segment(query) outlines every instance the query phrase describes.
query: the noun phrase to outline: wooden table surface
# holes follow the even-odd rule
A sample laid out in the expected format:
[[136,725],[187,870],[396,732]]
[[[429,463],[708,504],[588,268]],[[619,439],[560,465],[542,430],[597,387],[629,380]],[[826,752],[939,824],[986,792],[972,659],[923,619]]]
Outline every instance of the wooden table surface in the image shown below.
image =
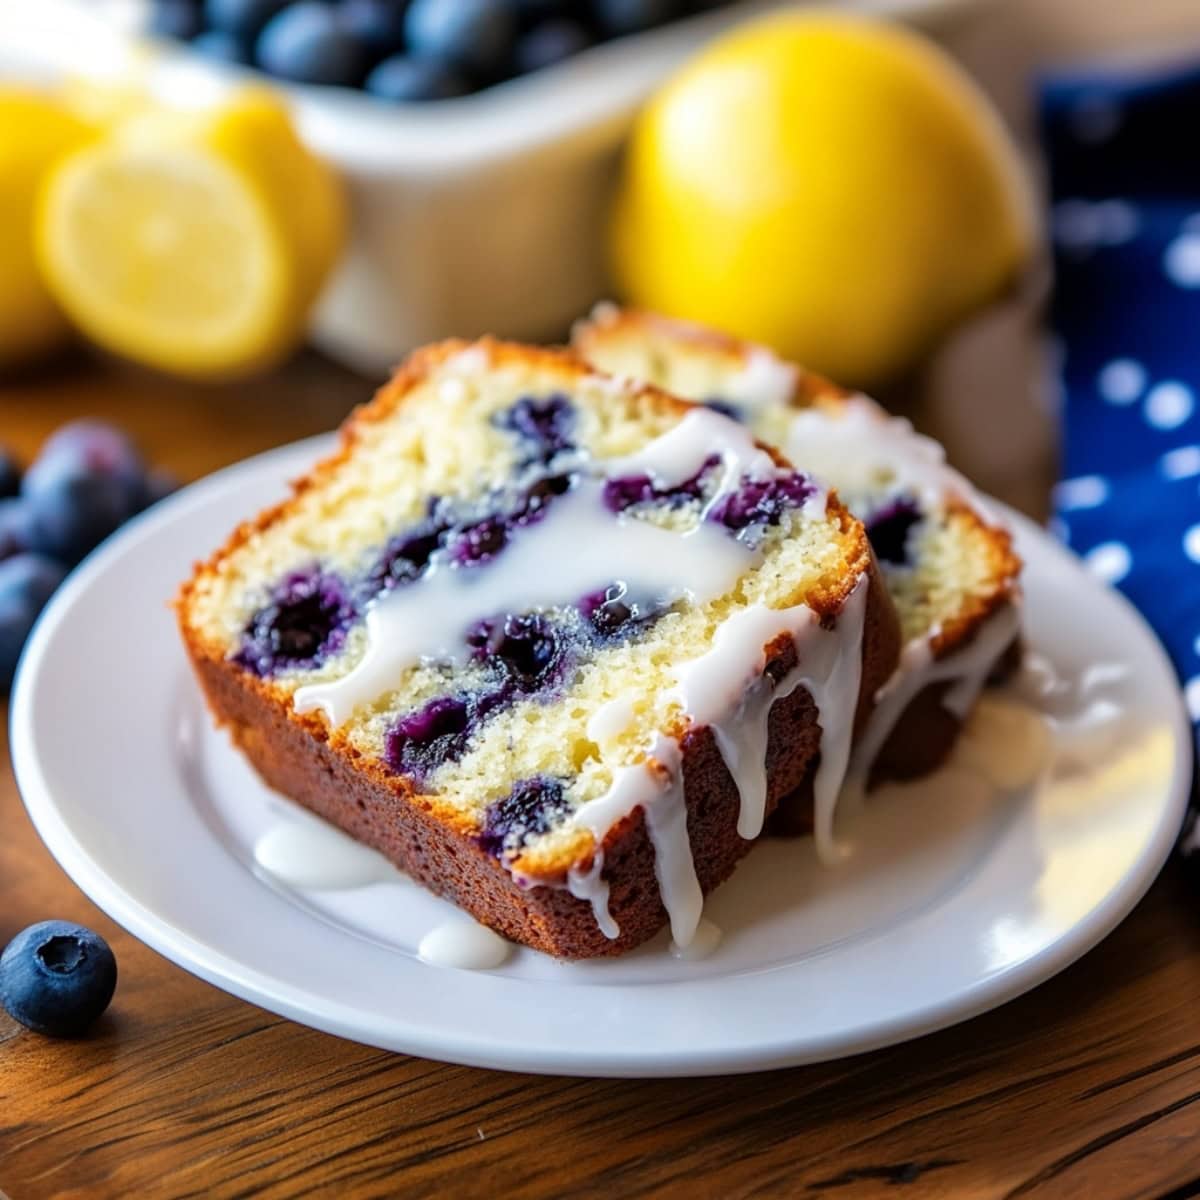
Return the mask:
[[[453,1067],[368,1049],[307,1029],[226,995],[155,955],[94,908],[57,867],[33,833],[6,764],[0,771],[0,945],[28,923],[54,916],[82,921],[110,938],[121,967],[115,1004],[90,1037],[73,1043],[42,1039],[0,1013],[0,1187],[14,1200],[48,1197],[604,1195],[910,1197],[1179,1197],[1200,1194],[1200,907],[1177,867],[1169,868],[1134,914],[1099,948],[1051,982],[990,1015],[906,1045],[836,1063],[746,1077],[632,1082],[544,1078]],[[85,360],[0,386],[0,438],[29,454],[52,427],[77,414],[100,413],[128,426],[155,460],[190,478],[271,445],[329,427],[367,391],[365,384],[310,355],[268,381],[216,389],[174,384]],[[1021,475],[993,461],[995,480],[1013,479],[1013,496],[1044,470],[1043,455]]]

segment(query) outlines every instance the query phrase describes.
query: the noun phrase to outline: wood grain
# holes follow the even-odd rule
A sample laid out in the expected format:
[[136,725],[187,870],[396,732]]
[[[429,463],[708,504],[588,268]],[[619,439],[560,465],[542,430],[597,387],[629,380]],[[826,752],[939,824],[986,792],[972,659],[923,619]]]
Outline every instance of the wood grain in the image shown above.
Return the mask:
[[[61,1197],[522,1196],[874,1197],[1181,1197],[1200,1193],[1200,913],[1187,881],[1170,868],[1130,919],[1099,948],[1048,985],[992,1014],[905,1046],[832,1064],[741,1078],[627,1082],[540,1078],[448,1066],[367,1049],[303,1028],[227,996],[169,964],[104,918],[68,881],[35,837],[5,766],[0,781],[0,940],[47,916],[78,919],[101,930],[114,946],[122,971],[116,1001],[93,1035],[76,1043],[43,1040],[0,1014],[0,1186],[15,1200]],[[82,360],[53,374],[0,385],[1,437],[30,453],[49,429],[75,414],[102,413],[130,426],[157,460],[190,477],[264,448],[332,425],[367,391],[364,383],[309,355],[270,381],[217,389],[190,387]]]

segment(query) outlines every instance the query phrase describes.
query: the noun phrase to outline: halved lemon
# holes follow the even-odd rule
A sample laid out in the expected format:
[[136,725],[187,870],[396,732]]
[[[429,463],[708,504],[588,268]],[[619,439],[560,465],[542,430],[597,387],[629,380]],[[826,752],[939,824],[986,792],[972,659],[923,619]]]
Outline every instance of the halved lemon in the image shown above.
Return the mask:
[[265,93],[253,89],[206,113],[154,110],[119,127],[109,138],[66,159],[49,178],[42,200],[37,231],[38,257],[56,298],[84,333],[106,349],[160,369],[195,376],[228,376],[258,370],[286,356],[303,335],[307,314],[341,247],[345,214],[337,178],[301,145],[282,106]]

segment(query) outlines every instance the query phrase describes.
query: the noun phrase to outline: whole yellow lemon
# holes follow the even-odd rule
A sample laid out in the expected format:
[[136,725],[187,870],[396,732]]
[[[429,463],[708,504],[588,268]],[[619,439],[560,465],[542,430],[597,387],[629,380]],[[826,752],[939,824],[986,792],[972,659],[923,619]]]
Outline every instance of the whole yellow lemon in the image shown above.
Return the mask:
[[986,99],[956,65],[928,40],[902,28],[852,16],[793,12],[757,20],[716,41],[670,81],[639,115],[613,209],[611,256],[615,283],[635,305],[723,327],[850,384],[870,385],[902,372],[946,330],[1013,282],[1036,237],[1033,200],[1015,149]]
[[0,368],[13,365],[48,350],[70,334],[65,320],[44,283],[35,259],[33,230],[37,196],[50,167],[66,153],[90,139],[92,130],[52,97],[30,89],[6,86],[0,88],[0,203]]

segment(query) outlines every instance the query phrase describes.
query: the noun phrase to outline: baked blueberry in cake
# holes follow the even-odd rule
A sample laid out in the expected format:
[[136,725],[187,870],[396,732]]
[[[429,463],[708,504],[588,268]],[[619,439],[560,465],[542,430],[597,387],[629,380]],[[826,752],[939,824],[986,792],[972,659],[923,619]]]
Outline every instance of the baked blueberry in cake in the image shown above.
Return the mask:
[[[960,726],[990,674],[1011,660],[1016,650],[1020,565],[1006,531],[995,521],[969,482],[947,465],[941,447],[860,394],[852,394],[764,349],[687,322],[605,305],[576,327],[573,346],[589,361],[616,376],[647,381],[738,418],[758,437],[781,448],[791,461],[830,488],[863,521],[899,616],[904,642],[900,667],[877,695],[873,715],[855,750],[853,772],[861,781],[915,777],[934,769],[948,755]],[[785,810],[776,821],[802,828],[808,817]]]
[[177,606],[184,639],[215,714],[268,783],[384,853],[405,870],[506,936],[561,957],[621,953],[668,924],[680,945],[694,933],[703,895],[730,874],[782,797],[807,786],[826,843],[853,736],[898,659],[899,630],[863,526],[823,487],[728,417],[645,385],[612,380],[570,354],[488,341],[442,344],[419,352],[343,428],[339,450],[297,483],[289,500],[243,525],[183,587]]

